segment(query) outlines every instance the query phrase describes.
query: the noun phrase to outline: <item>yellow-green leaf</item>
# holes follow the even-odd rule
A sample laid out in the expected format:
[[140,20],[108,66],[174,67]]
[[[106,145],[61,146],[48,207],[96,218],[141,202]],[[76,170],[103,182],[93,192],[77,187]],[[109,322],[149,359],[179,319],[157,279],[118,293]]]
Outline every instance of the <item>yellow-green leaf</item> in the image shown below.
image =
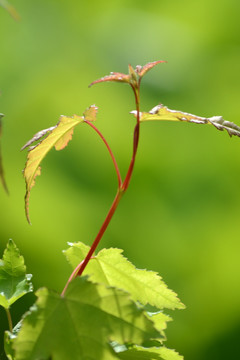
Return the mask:
[[[67,146],[68,142],[71,140],[74,128],[77,125],[84,121],[84,118],[76,115],[72,117],[61,116],[57,126],[47,129],[35,135],[23,148],[24,148],[40,137],[45,135],[47,131],[50,131],[48,135],[34,147],[30,148],[27,158],[27,161],[24,170],[24,176],[26,184],[25,207],[26,216],[29,223],[30,223],[29,214],[29,200],[30,192],[35,183],[36,176],[40,175],[41,171],[40,164],[47,154],[54,146],[56,150],[60,150]],[[41,136],[38,134],[42,134]]]
[[92,122],[96,120],[97,110],[98,112],[98,107],[94,105],[92,105],[88,108],[87,108],[83,114],[85,120],[88,121]]

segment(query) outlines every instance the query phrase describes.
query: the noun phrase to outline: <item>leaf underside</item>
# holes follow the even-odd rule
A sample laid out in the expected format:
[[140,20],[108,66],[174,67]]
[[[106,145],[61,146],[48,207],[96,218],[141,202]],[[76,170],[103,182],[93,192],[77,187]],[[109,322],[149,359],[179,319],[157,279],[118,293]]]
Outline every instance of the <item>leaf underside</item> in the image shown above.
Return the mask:
[[2,159],[1,141],[2,133],[2,120],[1,120],[4,115],[0,113],[0,177],[3,187],[7,194],[9,193],[8,190],[8,189],[5,178],[3,166]]
[[14,343],[14,348],[16,352],[16,360],[32,360],[37,359],[46,360],[50,357],[55,360],[102,359],[114,360],[119,358],[109,344],[112,340],[120,344],[135,344],[142,345],[143,343],[152,339],[157,339],[162,336],[154,327],[154,323],[145,316],[145,312],[134,304],[129,298],[129,294],[117,289],[90,282],[84,277],[78,277],[70,283],[64,297],[62,297],[56,293],[43,288],[37,291],[38,300],[27,316],[23,320],[22,327]]
[[[215,116],[207,118],[198,116],[188,113],[180,111],[172,110],[161,104],[159,104],[152,109],[148,112],[140,112],[140,121],[183,121],[200,124],[211,124],[219,130],[221,131],[226,130],[231,137],[232,135],[240,137],[240,127],[232,122],[224,120],[221,116]],[[132,112],[136,117],[136,111],[132,111]]]
[[26,274],[26,266],[25,268],[24,260],[14,242],[10,239],[4,252],[2,260],[0,260],[0,305],[7,309],[17,300],[21,297],[27,293],[32,291],[32,285],[30,281],[32,275]]
[[[84,275],[89,275],[91,281],[119,288],[130,293],[133,300],[138,301],[145,306],[147,303],[160,309],[167,308],[169,309],[184,308],[184,306],[179,300],[174,292],[168,288],[161,278],[156,272],[138,269],[122,255],[122,250],[114,248],[101,250],[98,254],[91,259],[84,271]],[[89,249],[89,247],[81,243],[70,244],[70,248],[64,252],[66,257],[73,269],[84,259]]]

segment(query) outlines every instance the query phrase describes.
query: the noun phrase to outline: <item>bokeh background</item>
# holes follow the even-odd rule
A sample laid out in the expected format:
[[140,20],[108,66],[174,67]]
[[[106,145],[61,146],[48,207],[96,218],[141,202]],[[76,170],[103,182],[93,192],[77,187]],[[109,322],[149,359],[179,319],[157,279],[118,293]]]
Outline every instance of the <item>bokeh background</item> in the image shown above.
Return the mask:
[[[46,286],[61,291],[71,271],[62,253],[68,242],[82,241],[90,245],[96,235],[115,194],[117,181],[109,155],[97,135],[87,126],[78,127],[68,147],[61,152],[52,151],[43,163],[41,175],[32,191],[30,202],[31,227],[27,223],[24,213],[24,199],[25,185],[22,175],[27,153],[19,151],[22,145],[38,131],[56,124],[60,115],[81,114],[91,103],[99,106],[97,125],[111,145],[124,175],[131,156],[134,121],[128,112],[134,109],[134,98],[126,85],[114,83],[99,84],[89,90],[88,83],[112,71],[126,72],[128,63],[134,66],[161,59],[169,62],[159,65],[146,75],[142,83],[142,110],[148,111],[159,102],[173,108],[204,116],[222,115],[226,119],[240,124],[239,98],[240,94],[240,0],[120,0],[111,1],[103,0],[80,1],[70,0],[10,0],[22,18],[19,22],[14,21],[4,9],[0,8],[0,112],[5,113],[2,145],[4,166],[10,197],[0,187],[0,249],[2,253],[8,239],[12,237],[24,255],[28,271],[33,274],[34,287]],[[118,247],[124,249],[124,254],[138,267],[158,271],[170,288],[176,291],[187,306],[186,310],[169,313],[174,319],[167,329],[167,346],[176,349],[188,360],[236,359],[239,348],[240,322],[240,247],[239,230],[240,208],[240,138],[230,138],[226,132],[219,132],[214,127],[180,123],[142,123],[139,151],[134,174],[128,192],[123,199],[99,247]],[[28,295],[12,307],[14,322],[18,321],[21,312],[26,311],[33,301],[33,295]],[[7,326],[4,312],[0,310],[0,332]]]

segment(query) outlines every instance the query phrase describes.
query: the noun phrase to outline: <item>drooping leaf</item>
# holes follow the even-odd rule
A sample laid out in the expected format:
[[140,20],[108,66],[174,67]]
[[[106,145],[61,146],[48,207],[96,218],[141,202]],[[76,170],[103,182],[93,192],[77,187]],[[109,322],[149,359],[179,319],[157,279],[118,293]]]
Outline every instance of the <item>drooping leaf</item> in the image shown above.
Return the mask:
[[89,87],[95,84],[102,82],[112,81],[117,82],[133,83],[138,81],[138,78],[142,78],[150,69],[157,65],[157,64],[166,62],[167,61],[163,61],[159,60],[161,61],[156,61],[148,63],[145,66],[137,65],[135,69],[129,64],[128,68],[130,73],[126,74],[125,74],[117,72],[111,72],[110,74],[92,82],[89,86]]
[[153,347],[149,348],[138,346],[133,346],[133,347],[125,351],[119,352],[117,354],[119,359],[126,360],[183,360],[183,357],[173,350],[165,347]]
[[2,120],[1,120],[4,115],[0,113],[0,177],[3,187],[8,195],[8,192],[9,194],[8,189],[5,178],[4,173],[2,161],[2,154],[1,145],[2,129]]
[[25,211],[28,222],[30,223],[29,212],[29,202],[30,192],[35,183],[36,176],[40,175],[41,171],[40,164],[47,154],[54,146],[56,150],[61,150],[66,147],[68,143],[72,137],[73,131],[76,126],[84,121],[84,117],[75,115],[72,117],[61,116],[59,121],[57,125],[39,132],[29,141],[27,143],[23,148],[27,147],[31,144],[36,140],[38,140],[48,132],[50,133],[41,141],[34,147],[30,148],[27,158],[27,161],[24,170],[24,176],[26,184],[25,207]]
[[[225,129],[231,137],[233,135],[240,137],[240,127],[232,122],[224,120],[221,116],[215,116],[208,118],[198,116],[188,113],[169,109],[161,104],[159,104],[152,109],[148,112],[140,112],[140,121],[159,121],[157,120],[163,121],[167,120],[168,121],[183,121],[195,123],[200,124],[211,124],[219,130],[223,131]],[[136,116],[136,110],[131,112]]]
[[[122,255],[122,250],[112,248],[101,250],[98,254],[91,259],[83,273],[90,276],[90,280],[94,282],[102,283],[122,289],[130,293],[133,300],[139,302],[144,305],[148,303],[153,306],[155,306],[159,309],[165,308],[172,309],[179,308],[184,308],[184,306],[179,300],[174,292],[168,288],[161,278],[156,272],[138,269]],[[74,244],[70,244],[70,248],[64,252],[67,259],[74,269],[85,257],[89,249],[87,246],[81,243],[76,243]]]
[[21,297],[27,293],[32,291],[31,275],[26,273],[26,267],[24,263],[24,260],[14,242],[10,239],[4,252],[3,257],[0,261],[0,305],[7,309],[17,300]]
[[20,17],[15,8],[6,0],[0,0],[0,6],[1,6],[6,9],[9,13],[15,20],[19,20],[20,18]]
[[160,334],[154,327],[152,322],[146,318],[143,310],[138,308],[129,298],[128,294],[117,289],[98,284],[94,284],[86,279],[86,277],[78,277],[71,282],[63,298],[56,293],[43,288],[37,291],[37,295],[38,299],[35,306],[31,308],[29,313],[23,320],[22,326],[14,345],[16,353],[16,360],[33,360],[38,359],[45,360],[51,357],[53,360],[64,360],[68,359],[75,360],[84,359],[113,360],[118,358],[108,343],[114,340],[120,344],[136,344],[140,345],[149,339],[158,338]]

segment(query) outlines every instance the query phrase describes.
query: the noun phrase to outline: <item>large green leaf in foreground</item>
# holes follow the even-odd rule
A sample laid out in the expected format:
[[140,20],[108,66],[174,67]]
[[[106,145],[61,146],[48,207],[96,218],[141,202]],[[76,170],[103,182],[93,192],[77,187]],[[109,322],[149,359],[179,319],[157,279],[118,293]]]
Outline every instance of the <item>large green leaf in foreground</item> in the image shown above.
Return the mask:
[[[208,118],[198,116],[188,113],[180,111],[172,110],[161,104],[159,104],[152,109],[148,112],[140,112],[140,122],[147,121],[183,121],[195,123],[200,124],[211,124],[219,130],[226,130],[230,136],[234,135],[240,137],[240,127],[232,122],[224,120],[221,116],[215,116]],[[131,112],[136,116],[136,110]]]
[[64,360],[68,359],[75,360],[83,359],[96,360],[110,360],[118,358],[109,344],[112,340],[120,344],[136,344],[140,345],[151,339],[157,339],[162,336],[154,327],[153,322],[146,317],[144,311],[136,306],[130,299],[129,294],[117,289],[90,282],[84,277],[78,277],[70,283],[64,297],[63,297],[52,291],[43,288],[37,291],[37,295],[38,299],[35,306],[31,308],[29,314],[24,318],[22,326],[14,345],[16,352],[16,360],[34,360],[39,359],[44,360],[50,358],[54,360]]
[[[122,289],[130,293],[133,300],[138,301],[144,305],[148,303],[153,306],[156,306],[158,309],[169,308],[167,309],[184,308],[184,306],[179,300],[174,292],[168,288],[161,278],[156,272],[138,269],[122,255],[122,250],[111,248],[101,250],[96,256],[91,259],[83,273],[90,276],[90,280],[94,282],[102,283]],[[77,243],[73,244],[70,244],[70,248],[64,252],[70,264],[74,268],[84,259],[89,249],[89,247],[81,243]]]
[[173,350],[163,347],[154,347],[150,348],[150,349],[138,346],[134,346],[134,347],[126,351],[120,352],[118,354],[119,359],[126,360],[183,360],[183,357]]
[[24,264],[24,259],[20,254],[18,249],[12,240],[10,239],[4,252],[3,257],[0,261],[0,305],[7,309],[17,300],[21,297],[27,293],[32,291],[32,285],[30,281],[32,275],[26,274],[26,267]]

